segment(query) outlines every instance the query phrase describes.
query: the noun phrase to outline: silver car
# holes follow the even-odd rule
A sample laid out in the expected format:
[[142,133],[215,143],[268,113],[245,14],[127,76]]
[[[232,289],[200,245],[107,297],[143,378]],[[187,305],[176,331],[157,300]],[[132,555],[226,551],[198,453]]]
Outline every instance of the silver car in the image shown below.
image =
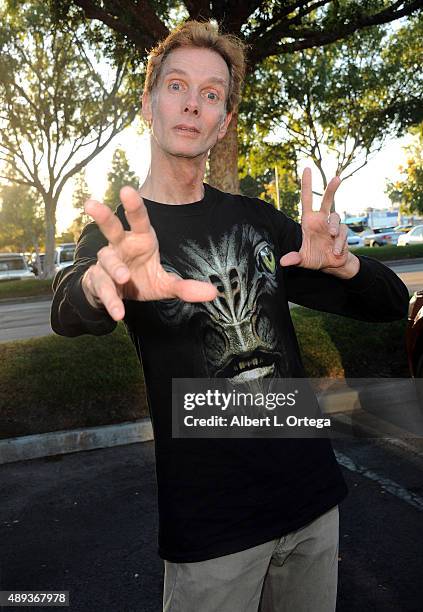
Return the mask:
[[363,234],[365,246],[376,247],[387,245],[396,245],[398,238],[398,233],[391,227],[383,228],[375,228],[369,233]]
[[27,279],[34,279],[35,275],[29,270],[25,257],[22,253],[0,253],[0,281]]
[[413,244],[419,244],[423,243],[423,225],[417,225],[407,233],[400,235],[398,239],[397,246],[405,246]]

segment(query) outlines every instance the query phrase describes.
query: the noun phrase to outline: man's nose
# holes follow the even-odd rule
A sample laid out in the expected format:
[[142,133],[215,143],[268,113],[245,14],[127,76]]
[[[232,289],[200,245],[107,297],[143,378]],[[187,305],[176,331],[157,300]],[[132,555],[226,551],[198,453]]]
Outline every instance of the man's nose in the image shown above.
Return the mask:
[[200,111],[200,104],[198,98],[194,93],[195,92],[190,92],[186,99],[185,98],[184,107],[184,113],[191,113],[198,116]]

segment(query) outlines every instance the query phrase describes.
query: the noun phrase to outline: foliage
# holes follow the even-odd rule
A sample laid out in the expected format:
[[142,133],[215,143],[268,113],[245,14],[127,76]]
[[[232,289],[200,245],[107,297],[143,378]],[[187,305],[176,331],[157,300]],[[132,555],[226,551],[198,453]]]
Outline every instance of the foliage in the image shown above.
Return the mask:
[[0,301],[6,299],[20,299],[23,297],[36,297],[47,296],[52,297],[52,291],[51,280],[40,279],[38,276],[36,279],[17,280],[9,281],[4,281],[0,283]]
[[[84,206],[85,201],[91,196],[86,180],[85,168],[74,177],[74,189],[72,199],[72,203],[75,210],[79,213],[72,223],[68,230],[69,233],[72,237],[71,241],[77,242],[84,226],[92,219],[85,213]],[[66,243],[66,240],[62,241]]]
[[[279,95],[272,96],[272,92],[278,93],[279,80],[266,77],[268,65],[289,54],[288,64],[298,64],[300,59],[296,54],[305,50],[323,47],[338,41],[346,40],[355,32],[372,26],[385,24],[415,13],[421,4],[420,0],[405,0],[398,2],[383,0],[292,0],[285,2],[274,0],[246,0],[242,2],[223,2],[219,0],[152,0],[145,2],[138,0],[48,0],[55,16],[61,23],[67,23],[83,11],[87,19],[107,25],[108,30],[98,30],[98,45],[102,45],[116,62],[128,57],[134,67],[146,58],[148,51],[169,33],[169,29],[183,19],[215,19],[223,31],[240,37],[247,44],[248,74],[260,77],[264,75],[267,87],[259,88],[260,78],[256,79],[247,100],[255,122],[259,122],[274,111],[282,113],[287,106],[280,104]],[[228,185],[236,189],[236,138],[232,137],[236,125],[232,122],[227,137],[213,149],[210,162],[210,183],[223,188]],[[407,112],[400,100],[398,107],[394,101],[386,113],[395,124],[398,114],[418,114],[417,100],[408,100]],[[333,91],[323,89],[323,94],[332,96]],[[272,130],[269,123],[266,127],[266,134]]]
[[122,61],[115,66],[100,67],[102,56],[99,50],[90,46],[98,27],[74,18],[71,24],[60,29],[52,23],[48,8],[42,0],[32,0],[25,2],[4,2],[0,9],[0,123],[2,130],[0,149],[0,159],[6,166],[14,168],[14,182],[37,190],[43,200],[46,225],[47,268],[52,269],[55,227],[55,213],[58,199],[66,182],[100,152],[116,134],[131,122],[139,106],[138,96],[127,63]]
[[404,179],[394,182],[388,182],[386,191],[392,202],[400,204],[400,211],[405,214],[410,213],[423,213],[423,124],[411,132],[415,134],[415,141],[404,149],[407,155],[406,167],[400,167],[400,171],[404,175]]
[[264,142],[257,142],[250,146],[248,140],[249,136],[242,128],[239,133],[243,139],[243,143],[239,157],[240,187],[242,193],[251,197],[258,197],[271,203],[278,209],[276,182],[276,172],[278,177],[279,195],[279,209],[295,220],[299,218],[298,204],[300,199],[299,180],[296,171],[296,158],[295,151],[288,147],[274,145]]
[[75,241],[75,237],[74,233],[71,229],[67,229],[60,234],[56,236],[56,240],[58,244],[65,243],[71,243]]
[[289,2],[281,2],[277,0],[246,0],[242,2],[223,2],[219,0],[151,0],[147,3],[135,0],[48,0],[49,5],[58,22],[68,22],[83,10],[87,18],[106,24],[110,30],[99,32],[98,39],[105,43],[115,58],[121,58],[124,53],[138,59],[146,56],[147,51],[168,34],[170,28],[183,19],[215,19],[221,26],[222,30],[241,37],[248,45],[250,66],[254,66],[270,56],[295,52],[302,49],[325,45],[344,38],[360,29],[374,25],[386,23],[416,12],[420,4],[415,0],[405,0],[391,3],[386,0],[324,0],[317,2],[313,0],[293,0]]
[[368,256],[381,261],[392,262],[399,260],[423,258],[423,244],[413,244],[411,245],[398,247],[394,245],[385,245],[381,247],[361,247],[353,250],[354,254]]
[[[293,308],[291,314],[300,348],[305,369],[309,378],[352,378],[409,377],[404,339],[407,318],[397,321],[385,323],[366,322],[304,308]],[[386,359],[386,348],[389,347],[390,358]]]
[[329,153],[336,156],[337,164],[335,173],[342,176],[344,180],[356,172],[367,163],[370,156],[382,147],[387,137],[399,135],[412,123],[421,119],[423,111],[420,101],[423,91],[423,76],[417,67],[423,61],[421,43],[423,32],[423,19],[420,15],[395,30],[379,27],[359,31],[352,37],[328,46],[303,50],[298,53],[268,58],[248,77],[244,101],[240,110],[240,123],[245,134],[256,133],[263,138],[270,138],[271,134],[296,148],[298,154],[312,159],[321,173],[323,185],[327,185],[328,179],[324,164]]
[[41,212],[41,199],[38,193],[34,189],[24,185],[4,181],[0,187],[0,250],[26,252],[38,249],[42,243],[43,237],[43,222]]
[[116,148],[113,155],[111,169],[108,175],[108,183],[104,197],[102,201],[114,210],[120,201],[120,190],[123,186],[128,185],[138,189],[139,183],[137,176],[130,168],[130,166],[124,150],[120,148]]
[[148,415],[144,384],[137,356],[122,323],[114,333],[100,337],[85,335],[72,339],[54,335],[33,339],[1,343],[0,348],[0,358],[2,365],[0,372],[0,436],[6,437],[57,430],[108,424],[139,419]]
[[84,203],[91,195],[86,179],[85,169],[75,175],[74,180],[74,188],[72,198],[72,202],[74,209],[80,212],[84,212]]

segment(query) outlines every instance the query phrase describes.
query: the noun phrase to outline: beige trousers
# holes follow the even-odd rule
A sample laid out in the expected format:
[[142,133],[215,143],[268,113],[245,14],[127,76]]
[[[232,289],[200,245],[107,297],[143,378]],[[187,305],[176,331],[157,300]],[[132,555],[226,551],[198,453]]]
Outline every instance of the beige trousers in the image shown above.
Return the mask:
[[282,537],[240,552],[201,562],[187,563],[172,563],[165,560],[165,572],[163,606],[163,612],[334,612],[336,608],[339,530],[339,518],[338,505],[309,524]]

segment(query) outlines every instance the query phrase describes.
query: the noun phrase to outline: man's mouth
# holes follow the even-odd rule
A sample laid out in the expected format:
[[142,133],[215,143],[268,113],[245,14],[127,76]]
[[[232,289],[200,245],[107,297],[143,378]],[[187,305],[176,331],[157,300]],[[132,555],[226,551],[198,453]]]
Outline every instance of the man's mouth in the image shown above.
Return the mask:
[[175,131],[176,129],[179,133],[194,134],[199,134],[200,132],[195,126],[191,126],[183,124],[181,124],[174,127]]

